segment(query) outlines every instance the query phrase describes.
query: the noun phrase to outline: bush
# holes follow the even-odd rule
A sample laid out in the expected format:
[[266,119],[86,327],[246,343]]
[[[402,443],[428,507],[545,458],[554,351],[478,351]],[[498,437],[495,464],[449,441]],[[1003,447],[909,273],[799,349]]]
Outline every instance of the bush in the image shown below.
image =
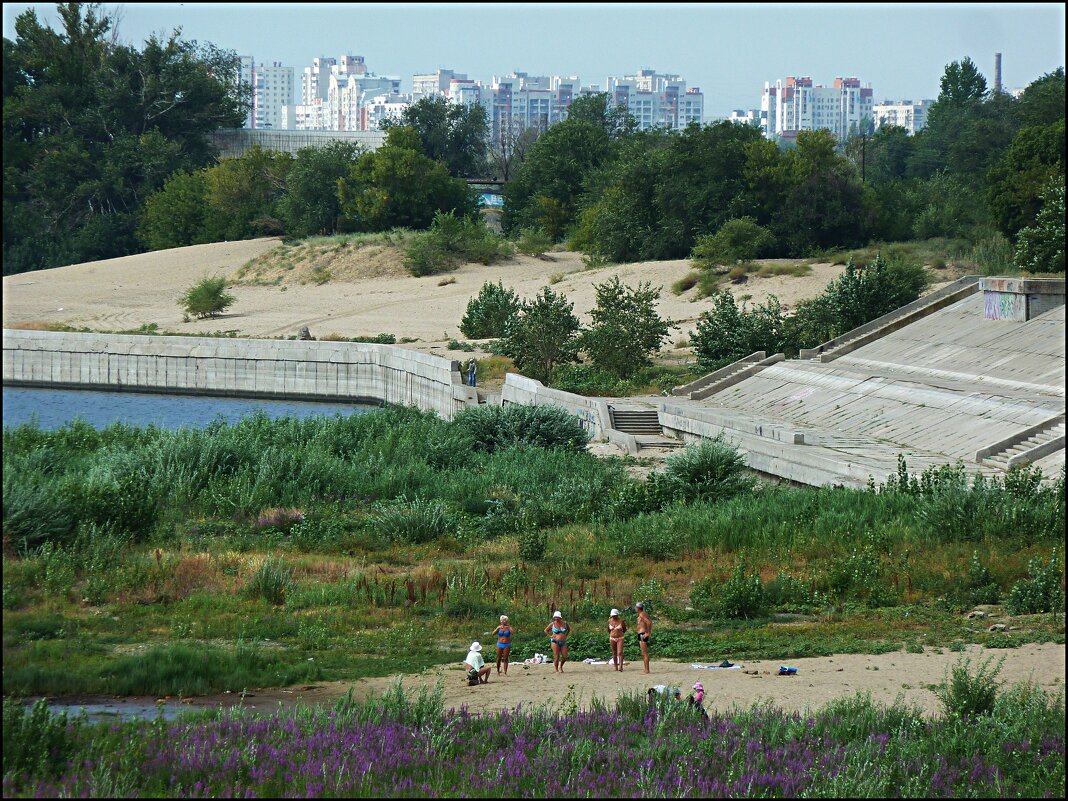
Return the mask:
[[467,337],[473,339],[497,338],[506,336],[509,323],[515,319],[522,305],[521,300],[512,289],[505,289],[499,280],[496,285],[489,282],[484,283],[477,296],[469,301],[463,318],[459,327],[461,332]]
[[696,501],[715,502],[753,491],[755,480],[748,472],[743,457],[734,449],[718,438],[692,445],[667,459],[663,473],[676,499],[688,502]]
[[591,325],[579,338],[594,366],[624,379],[651,362],[650,356],[658,351],[669,335],[669,329],[676,326],[675,321],[661,319],[656,310],[656,303],[659,299],[660,289],[653,289],[650,283],[644,282],[634,289],[624,286],[617,275],[596,287],[596,306],[590,311]]
[[744,306],[739,308],[731,292],[723,291],[714,295],[712,308],[699,316],[691,340],[699,366],[707,371],[715,370],[757,351],[764,351],[769,354],[790,350],[790,344],[787,339],[787,328],[781,305],[775,296],[770,296],[765,303],[749,309]]
[[966,584],[969,602],[974,605],[997,604],[1000,599],[1000,588],[993,579],[989,571],[979,559],[978,552],[973,550]]
[[1032,224],[1020,230],[1014,262],[1017,269],[1038,273],[1050,273],[1065,272],[1065,185],[1063,173],[1045,187],[1041,195],[1041,207]]
[[385,542],[395,541],[412,544],[420,544],[430,542],[451,532],[454,526],[447,509],[441,501],[416,499],[411,502],[391,505],[371,517],[370,525]]
[[553,243],[550,237],[545,233],[539,229],[531,228],[527,228],[522,231],[516,244],[516,248],[521,254],[530,256],[539,257],[543,256],[551,247]]
[[769,598],[758,574],[748,574],[744,562],[737,567],[735,572],[724,584],[717,597],[716,607],[722,616],[731,619],[763,617],[767,614],[769,607]]
[[522,560],[536,562],[541,561],[544,557],[547,546],[547,535],[542,531],[531,529],[521,533],[519,537],[519,555]]
[[970,660],[966,659],[959,660],[948,673],[944,682],[935,692],[942,705],[944,713],[947,718],[974,719],[993,713],[1001,684],[996,681],[1005,660],[1003,655],[992,669],[993,656],[980,663],[974,675],[969,672]]
[[225,291],[226,279],[222,277],[204,277],[199,283],[188,289],[180,300],[180,304],[185,312],[198,318],[214,317],[232,305],[236,298]]
[[531,445],[542,448],[560,448],[572,451],[583,451],[591,438],[575,416],[556,406],[531,406],[511,404],[502,407],[484,407],[463,409],[454,419],[454,425],[470,437],[476,450],[492,453],[497,450],[521,444]]
[[1028,568],[1029,578],[1020,580],[1013,585],[1005,602],[1006,609],[1012,615],[1046,612],[1063,612],[1065,607],[1065,593],[1061,586],[1062,573],[1056,549],[1045,564],[1042,559],[1037,557],[1029,561]]
[[259,567],[247,586],[247,593],[254,598],[261,598],[275,605],[282,605],[285,601],[285,596],[292,582],[292,571],[284,565],[283,561],[269,555]]
[[434,220],[428,231],[413,238],[406,253],[405,263],[413,276],[425,276],[448,271],[465,262],[476,262],[487,265],[511,255],[511,244],[490,230],[480,216],[458,217],[451,212],[445,213],[435,212]]
[[729,265],[739,261],[749,261],[767,255],[775,243],[773,235],[765,228],[759,225],[750,216],[729,220],[723,224],[715,235],[705,235],[698,238],[691,252],[691,259],[698,268],[709,269],[718,265]]
[[3,772],[6,786],[8,778],[20,775],[36,777],[54,777],[68,766],[68,759],[73,752],[79,735],[82,721],[78,719],[68,722],[66,713],[52,714],[49,710],[47,700],[42,698],[27,709],[19,699],[5,697],[3,703]]
[[524,302],[518,315],[509,323],[505,343],[505,353],[514,360],[517,369],[526,375],[546,383],[558,365],[578,361],[580,322],[573,312],[573,304],[562,295],[557,295],[547,285],[533,300]]

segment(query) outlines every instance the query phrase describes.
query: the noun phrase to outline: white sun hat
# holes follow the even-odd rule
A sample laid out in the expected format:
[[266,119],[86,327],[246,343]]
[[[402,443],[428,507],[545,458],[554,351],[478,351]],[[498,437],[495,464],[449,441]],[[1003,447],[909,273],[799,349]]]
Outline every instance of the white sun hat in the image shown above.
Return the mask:
[[562,620],[562,615],[560,611],[555,611],[553,614],[553,618],[561,618]]
[[610,615],[611,617],[615,617],[619,615],[620,613],[618,609],[614,608],[611,611]]
[[473,642],[469,649],[470,651],[479,652],[483,649],[478,641]]

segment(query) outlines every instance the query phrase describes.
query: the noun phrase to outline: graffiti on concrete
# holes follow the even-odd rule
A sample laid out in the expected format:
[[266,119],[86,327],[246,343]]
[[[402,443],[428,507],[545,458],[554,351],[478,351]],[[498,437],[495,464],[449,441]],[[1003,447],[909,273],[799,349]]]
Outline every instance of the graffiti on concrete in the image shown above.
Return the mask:
[[1027,319],[1026,310],[1027,295],[1016,293],[985,291],[984,296],[984,318],[988,320],[1023,321]]

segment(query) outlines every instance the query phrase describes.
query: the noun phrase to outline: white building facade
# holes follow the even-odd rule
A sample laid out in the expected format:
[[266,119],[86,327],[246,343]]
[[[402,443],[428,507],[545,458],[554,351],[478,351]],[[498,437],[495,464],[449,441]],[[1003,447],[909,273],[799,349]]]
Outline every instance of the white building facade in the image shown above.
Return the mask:
[[859,128],[864,120],[872,120],[873,94],[870,84],[863,86],[857,77],[836,78],[833,85],[829,87],[813,83],[812,78],[788,76],[785,80],[779,80],[773,85],[765,81],[761,103],[761,126],[767,138],[795,139],[799,131],[829,130],[840,141]]
[[704,115],[704,98],[699,88],[686,88],[686,82],[676,75],[658,74],[654,70],[642,69],[638,74],[621,78],[609,77],[606,82],[605,89],[613,106],[625,106],[636,121],[639,129],[644,130],[656,127],[664,127],[677,130],[683,129],[692,122],[702,124]]
[[294,96],[294,69],[275,62],[271,65],[255,64],[252,56],[240,57],[239,81],[251,87],[252,93],[252,106],[244,126],[253,129],[279,129],[285,127],[287,111],[283,108],[293,104]]
[[928,111],[934,101],[930,99],[923,99],[915,102],[910,100],[884,101],[873,106],[872,110],[874,126],[876,130],[885,125],[903,127],[911,136],[924,128],[926,124]]

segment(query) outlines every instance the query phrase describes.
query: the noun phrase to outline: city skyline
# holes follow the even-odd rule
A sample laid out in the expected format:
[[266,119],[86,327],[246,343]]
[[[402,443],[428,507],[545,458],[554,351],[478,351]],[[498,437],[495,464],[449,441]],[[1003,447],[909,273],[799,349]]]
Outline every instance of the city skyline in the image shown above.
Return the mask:
[[[1003,82],[1006,88],[1021,87],[1064,64],[1064,6],[1060,4],[879,5],[862,7],[665,4],[653,8],[600,4],[491,7],[476,5],[401,4],[366,6],[355,4],[131,4],[103,7],[118,18],[119,39],[139,47],[152,32],[165,34],[181,26],[183,38],[209,42],[267,64],[278,62],[299,72],[317,56],[363,55],[371,72],[401,78],[402,91],[411,92],[412,75],[448,68],[484,82],[516,70],[545,75],[577,75],[583,85],[603,85],[609,76],[621,77],[645,68],[678,75],[705,94],[705,118],[725,117],[734,109],[758,108],[763,83],[794,74],[829,86],[836,77],[855,76],[874,87],[877,99],[936,97],[944,65],[970,56],[992,85],[994,52],[1003,53]],[[43,22],[57,24],[55,4],[4,4],[4,36],[13,39],[15,16],[31,6]]]

